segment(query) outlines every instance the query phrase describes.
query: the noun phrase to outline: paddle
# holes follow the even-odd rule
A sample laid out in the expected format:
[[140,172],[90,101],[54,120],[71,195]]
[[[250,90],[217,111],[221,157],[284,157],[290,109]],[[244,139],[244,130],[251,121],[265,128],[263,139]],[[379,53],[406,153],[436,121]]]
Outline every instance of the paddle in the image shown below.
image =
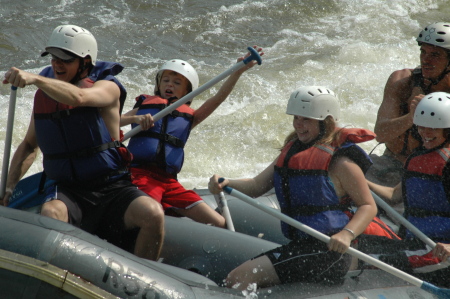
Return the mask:
[[391,216],[397,220],[422,241],[433,249],[436,245],[436,243],[427,236],[401,215],[394,209],[390,206],[376,194],[372,191],[371,191],[374,199],[377,204]]
[[13,128],[16,102],[17,87],[11,85],[11,92],[10,96],[8,116],[7,123],[7,127],[5,141],[5,145],[3,159],[2,172],[1,179],[0,194],[0,198],[3,198],[6,192],[6,184],[9,168],[10,155],[12,139]]
[[[400,270],[359,251],[349,246],[347,253],[358,258],[389,273],[410,283],[426,291],[436,295],[440,298],[450,298],[450,290],[441,288],[417,278]],[[226,186],[223,189],[229,194],[244,201],[245,202],[277,218],[286,223],[298,229],[323,242],[328,243],[330,239],[330,237],[315,230],[297,221],[290,217],[283,214],[279,211],[260,203],[248,196],[230,187]]]
[[[196,96],[210,88],[214,85],[233,73],[240,69],[250,62],[256,60],[261,66],[262,60],[258,52],[252,47],[246,48],[250,51],[251,55],[244,59],[244,60],[237,63],[225,71],[201,86],[195,90],[189,93],[171,105],[162,110],[153,116],[154,123],[156,122],[176,109],[187,102],[191,100]],[[142,126],[138,125],[124,135],[124,141],[132,137],[141,131],[141,127]]]
[[235,231],[234,225],[232,220],[228,205],[227,200],[224,194],[224,192],[220,192],[220,194],[216,194],[214,195],[217,203],[222,212],[222,214],[226,221],[227,229],[233,231]]
[[[237,63],[224,72],[209,81],[180,99],[171,105],[162,110],[153,116],[155,122],[167,115],[183,104],[189,101],[193,98],[243,67],[251,61],[256,60],[259,65],[261,65],[262,60],[258,52],[253,47],[248,47],[250,55],[242,61]],[[21,180],[16,186],[14,193],[10,202],[9,207],[18,208],[22,209],[42,204],[43,196],[42,192],[39,192],[38,188],[40,179],[42,173],[38,173],[36,174]],[[142,130],[140,124],[125,134],[123,141],[127,140]],[[46,180],[43,190],[54,182],[50,180]]]
[[23,179],[19,181],[14,190],[9,202],[8,207],[18,209],[26,209],[37,206],[44,203],[45,198],[46,194],[44,191],[49,187],[55,184],[55,181],[46,178],[44,185],[41,184],[42,177],[44,174],[43,172],[39,172]]

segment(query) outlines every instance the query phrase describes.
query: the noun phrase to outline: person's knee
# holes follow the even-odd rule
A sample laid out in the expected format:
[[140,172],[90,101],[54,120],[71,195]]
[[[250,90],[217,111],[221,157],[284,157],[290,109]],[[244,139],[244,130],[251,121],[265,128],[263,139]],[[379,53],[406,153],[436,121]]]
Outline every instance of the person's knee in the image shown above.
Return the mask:
[[[160,203],[155,200],[151,198],[146,198],[145,203],[141,208],[142,208],[144,213],[143,218],[146,219],[151,218],[151,221],[163,222],[165,213]],[[145,221],[148,222],[150,221]]]
[[164,212],[162,206],[156,201],[151,198],[147,197],[141,197],[134,200],[130,205],[127,211],[125,216],[126,222],[131,223],[131,226],[136,226],[145,229],[153,229],[156,227],[162,227],[164,224]]
[[225,286],[228,288],[236,288],[240,285],[239,284],[237,276],[237,269],[234,269],[228,274],[225,280]]
[[216,223],[213,224],[218,227],[225,228],[227,227],[225,218],[221,215],[219,213],[219,217],[217,217],[217,219]]
[[68,213],[66,205],[61,201],[59,200],[52,200],[52,201],[44,203],[41,209],[41,215],[59,220],[61,221],[68,222]]
[[245,266],[245,262],[244,264],[239,266],[233,270],[228,274],[226,279],[225,282],[226,287],[229,288],[239,289],[241,290],[246,288],[247,286],[252,280],[253,275],[247,271],[247,269]]

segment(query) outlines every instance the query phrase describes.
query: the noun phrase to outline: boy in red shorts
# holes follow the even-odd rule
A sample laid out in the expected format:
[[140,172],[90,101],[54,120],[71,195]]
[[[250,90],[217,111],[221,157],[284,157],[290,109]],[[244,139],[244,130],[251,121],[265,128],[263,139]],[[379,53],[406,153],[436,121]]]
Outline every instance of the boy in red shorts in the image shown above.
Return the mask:
[[[186,190],[177,180],[177,175],[181,170],[184,159],[184,147],[187,141],[191,130],[208,117],[227,97],[244,71],[252,67],[256,62],[252,61],[229,77],[222,86],[217,93],[196,110],[190,108],[190,103],[184,104],[179,107],[173,112],[154,123],[152,116],[198,87],[199,81],[196,71],[189,63],[177,59],[173,59],[166,62],[157,73],[154,96],[142,95],[136,98],[137,102],[134,109],[122,115],[121,126],[130,124],[141,125],[142,131],[130,139],[128,146],[134,157],[131,170],[134,184],[154,199],[160,202],[166,213],[170,210],[177,214],[191,218],[195,221],[224,228],[226,224],[224,217],[215,211],[203,201],[199,195],[191,190]],[[253,47],[262,55],[262,48]],[[241,57],[238,61],[245,59]]]

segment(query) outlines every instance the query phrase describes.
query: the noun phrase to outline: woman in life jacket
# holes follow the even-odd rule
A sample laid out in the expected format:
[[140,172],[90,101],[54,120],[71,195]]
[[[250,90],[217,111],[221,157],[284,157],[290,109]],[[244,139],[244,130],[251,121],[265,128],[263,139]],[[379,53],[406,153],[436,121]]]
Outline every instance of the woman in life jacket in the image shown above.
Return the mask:
[[404,239],[400,241],[370,240],[361,243],[361,249],[369,253],[382,254],[379,258],[393,265],[438,285],[450,287],[448,263],[444,263],[450,255],[450,171],[448,162],[450,157],[450,116],[448,112],[450,108],[450,94],[443,92],[434,92],[422,98],[418,104],[414,116],[414,124],[418,126],[418,131],[422,139],[423,145],[415,150],[407,159],[404,166],[405,171],[401,182],[393,188],[379,185],[368,180],[369,187],[390,204],[403,202],[405,207],[404,217],[433,241],[438,242],[435,248],[428,247],[405,228],[401,227],[399,233]]
[[[335,128],[341,112],[337,96],[329,88],[318,86],[302,87],[292,93],[288,103],[286,113],[294,116],[293,121],[294,131],[288,136],[279,156],[262,172],[253,178],[232,180],[227,179],[218,184],[219,175],[215,175],[210,179],[209,188],[212,193],[218,193],[227,185],[253,197],[260,196],[274,187],[283,213],[331,237],[330,243],[326,244],[311,237],[282,223],[283,234],[293,241],[246,262],[235,269],[227,276],[226,286],[245,290],[249,284],[256,283],[259,288],[285,283],[304,281],[332,283],[340,282],[350,267],[351,258],[345,252],[358,235],[362,234],[377,213],[377,208],[365,180],[364,172],[371,165],[367,155],[356,143],[374,139],[374,134],[368,130]],[[349,201],[344,199],[350,198],[356,209],[350,218],[348,213],[351,208]]]

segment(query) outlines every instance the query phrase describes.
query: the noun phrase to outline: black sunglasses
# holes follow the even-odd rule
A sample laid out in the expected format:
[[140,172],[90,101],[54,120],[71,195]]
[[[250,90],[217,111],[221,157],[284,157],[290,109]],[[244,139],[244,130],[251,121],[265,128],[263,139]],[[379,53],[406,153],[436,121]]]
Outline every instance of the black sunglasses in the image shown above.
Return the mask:
[[60,60],[64,63],[66,64],[73,63],[77,58],[78,57],[73,57],[69,59],[62,59],[52,54],[51,55],[52,60]]

